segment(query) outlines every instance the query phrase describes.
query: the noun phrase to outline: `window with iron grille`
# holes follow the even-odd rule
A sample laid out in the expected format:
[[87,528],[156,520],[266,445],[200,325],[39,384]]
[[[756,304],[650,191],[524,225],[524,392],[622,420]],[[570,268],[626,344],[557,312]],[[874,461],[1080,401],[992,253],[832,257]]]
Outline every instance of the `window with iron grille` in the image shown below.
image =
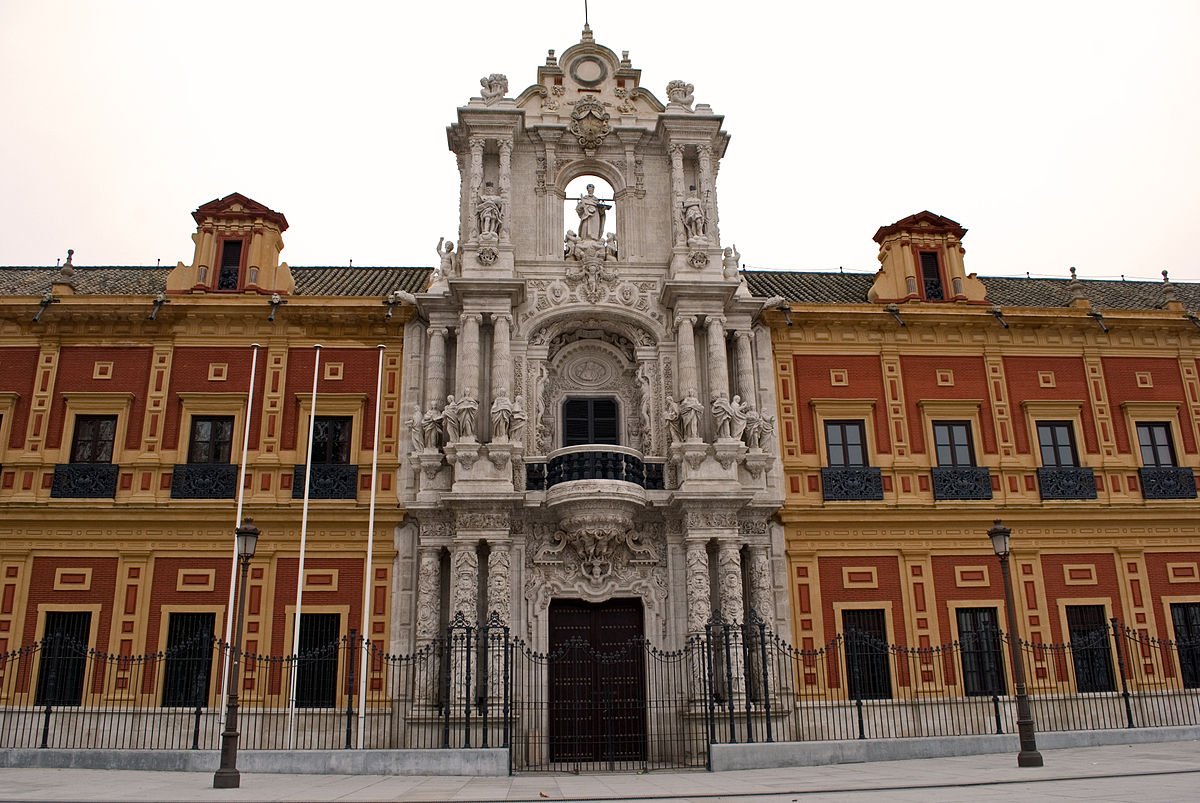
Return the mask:
[[116,431],[117,419],[116,415],[81,415],[76,417],[72,445],[70,463],[111,463]]
[[299,644],[296,653],[296,704],[301,707],[316,708],[334,707],[336,701],[337,677],[340,639],[340,615],[335,613],[303,613],[300,620]]
[[1110,635],[1103,605],[1067,605],[1066,609],[1067,623],[1077,688],[1079,693],[1096,692],[1111,692],[1116,690],[1110,648]]
[[1174,637],[1179,658],[1181,675],[1184,687],[1192,689],[1200,688],[1200,602],[1190,602],[1188,603],[1171,603],[1171,610],[1174,627]]
[[195,707],[205,705],[208,698],[213,651],[215,612],[174,612],[169,614],[166,648],[165,652],[162,705],[166,707],[179,706]]
[[863,421],[825,421],[825,431],[828,463],[829,467],[841,467],[845,468],[864,467],[868,465],[865,441],[865,427]]
[[90,635],[90,611],[47,611],[43,635],[43,644],[36,693],[36,705],[78,706],[82,702]]
[[1177,466],[1171,435],[1171,427],[1169,422],[1141,422],[1136,425],[1143,466],[1150,468],[1160,468],[1173,467]]
[[940,467],[971,467],[975,466],[971,434],[971,425],[969,421],[934,421],[932,424],[937,463]]
[[317,416],[314,423],[313,436],[312,463],[317,464],[349,464],[351,451],[352,417],[346,416]]
[[1072,423],[1068,421],[1047,421],[1037,423],[1037,430],[1041,454],[1042,466],[1050,468],[1060,468],[1077,467],[1079,463],[1075,444]]
[[242,240],[227,240],[222,243],[221,254],[216,290],[237,290],[240,284],[241,260],[243,245]]
[[843,610],[847,685],[847,690],[851,699],[890,699],[892,695],[890,672],[890,653],[886,628],[886,615],[884,609]]
[[618,427],[618,410],[616,401],[611,398],[573,398],[565,401],[563,405],[563,447],[591,444],[619,445]]
[[958,608],[957,619],[963,674],[964,691],[969,696],[988,696],[1005,693],[1004,669],[997,613],[995,607]]
[[937,252],[920,252],[919,257],[924,295],[925,299],[931,301],[940,301],[945,300],[945,295]]
[[188,462],[194,464],[226,464],[230,462],[233,437],[233,416],[221,416],[219,417],[192,417],[188,457]]

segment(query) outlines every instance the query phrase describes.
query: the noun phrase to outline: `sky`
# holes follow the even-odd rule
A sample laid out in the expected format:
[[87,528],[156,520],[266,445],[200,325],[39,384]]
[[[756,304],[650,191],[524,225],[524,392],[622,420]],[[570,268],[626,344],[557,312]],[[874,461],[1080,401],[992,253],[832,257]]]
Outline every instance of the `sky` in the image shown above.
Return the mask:
[[[875,229],[926,208],[965,225],[966,268],[981,275],[1066,277],[1072,265],[1083,278],[1200,279],[1200,0],[947,2],[746,2],[590,0],[589,20],[597,41],[629,56],[659,100],[672,78],[694,83],[696,102],[710,104],[732,137],[717,180],[724,245],[736,243],[748,268],[868,272],[877,270]],[[584,0],[428,3],[382,2],[135,2],[131,0],[0,0],[0,265],[53,265],[73,247],[76,265],[171,265],[192,260],[193,210],[207,201],[239,191],[288,217],[283,259],[294,265],[433,265],[438,237],[457,239],[458,172],[444,130],[489,72],[505,73],[513,96],[533,82],[549,47],[561,53],[580,39]]]

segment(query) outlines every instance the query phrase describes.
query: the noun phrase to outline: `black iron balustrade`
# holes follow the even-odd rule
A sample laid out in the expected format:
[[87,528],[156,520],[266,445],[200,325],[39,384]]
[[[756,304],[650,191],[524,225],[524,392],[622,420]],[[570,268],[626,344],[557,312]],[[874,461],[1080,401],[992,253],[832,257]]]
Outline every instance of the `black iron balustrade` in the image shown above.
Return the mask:
[[111,498],[115,497],[119,469],[118,465],[106,463],[71,463],[67,464],[56,464],[51,489],[51,498]]
[[648,490],[664,490],[664,462],[660,461],[651,461],[647,460],[643,461],[644,477],[644,487]]
[[945,300],[945,295],[943,285],[940,278],[925,278],[923,282],[925,293],[925,299],[929,301],[941,301]]
[[1097,498],[1097,493],[1093,469],[1089,467],[1039,467],[1037,471],[1041,500],[1084,500]]
[[582,480],[613,480],[629,482],[645,488],[645,474],[643,461],[635,455],[622,452],[603,450],[594,451],[572,451],[552,457],[547,463],[546,489],[560,483]]
[[1188,467],[1144,467],[1139,469],[1139,475],[1143,498],[1148,499],[1192,499],[1197,497],[1195,478],[1192,469]]
[[231,464],[175,464],[172,477],[171,497],[177,499],[231,499],[236,497],[238,473],[238,466]]
[[825,501],[845,501],[866,500],[879,501],[884,499],[881,472],[878,467],[823,467],[821,471],[823,496]]
[[993,495],[989,468],[985,467],[935,467],[931,469],[933,491],[935,500],[991,500]]
[[[310,499],[357,499],[358,466],[341,464],[312,464],[313,472],[309,490]],[[305,465],[296,465],[294,469],[292,489],[292,498],[297,499],[304,498]]]
[[526,478],[526,491],[546,491],[547,465],[545,461],[529,462],[525,462]]

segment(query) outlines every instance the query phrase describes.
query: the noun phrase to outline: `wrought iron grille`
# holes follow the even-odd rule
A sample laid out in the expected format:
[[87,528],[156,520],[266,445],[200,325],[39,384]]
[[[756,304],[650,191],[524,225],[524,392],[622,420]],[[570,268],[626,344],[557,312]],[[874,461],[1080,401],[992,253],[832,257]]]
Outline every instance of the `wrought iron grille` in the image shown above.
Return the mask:
[[[309,491],[310,499],[357,499],[358,469],[357,465],[333,464],[314,464],[312,466],[313,473]],[[297,499],[304,497],[305,466],[301,464],[294,467],[292,490],[292,498]]]
[[1072,500],[1097,499],[1097,493],[1093,469],[1089,467],[1039,467],[1037,471],[1041,500]]
[[991,500],[993,495],[989,469],[985,467],[961,467],[939,466],[931,469],[933,491],[935,500]]
[[884,499],[881,472],[878,467],[824,467],[821,469],[823,498],[827,501],[880,500]]
[[1139,467],[1139,474],[1143,497],[1147,499],[1191,499],[1197,497],[1195,478],[1192,469],[1188,467]]
[[178,499],[230,499],[235,497],[237,488],[238,466],[231,464],[176,464],[173,469],[171,491],[171,497]]
[[120,469],[118,465],[107,463],[69,463],[67,464],[56,464],[51,489],[51,498],[114,498]]

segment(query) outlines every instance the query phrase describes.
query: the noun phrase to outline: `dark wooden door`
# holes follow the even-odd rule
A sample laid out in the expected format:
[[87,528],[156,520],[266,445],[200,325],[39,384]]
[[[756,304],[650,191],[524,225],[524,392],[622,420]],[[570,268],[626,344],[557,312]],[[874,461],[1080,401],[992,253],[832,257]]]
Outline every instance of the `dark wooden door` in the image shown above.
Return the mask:
[[82,702],[90,634],[91,613],[84,611],[48,611],[46,615],[41,661],[35,700],[37,705],[77,706]]
[[549,666],[550,756],[552,762],[595,762],[644,761],[646,753],[646,703],[642,600],[638,599],[615,599],[596,604],[573,600],[552,600],[549,612]]
[[1116,690],[1111,657],[1109,632],[1103,605],[1067,605],[1066,610],[1069,638],[1076,678],[1077,691],[1081,693],[1092,692],[1111,692]]
[[852,699],[889,699],[892,695],[889,658],[890,652],[887,637],[885,610],[881,609],[854,610],[843,611],[848,692]]

